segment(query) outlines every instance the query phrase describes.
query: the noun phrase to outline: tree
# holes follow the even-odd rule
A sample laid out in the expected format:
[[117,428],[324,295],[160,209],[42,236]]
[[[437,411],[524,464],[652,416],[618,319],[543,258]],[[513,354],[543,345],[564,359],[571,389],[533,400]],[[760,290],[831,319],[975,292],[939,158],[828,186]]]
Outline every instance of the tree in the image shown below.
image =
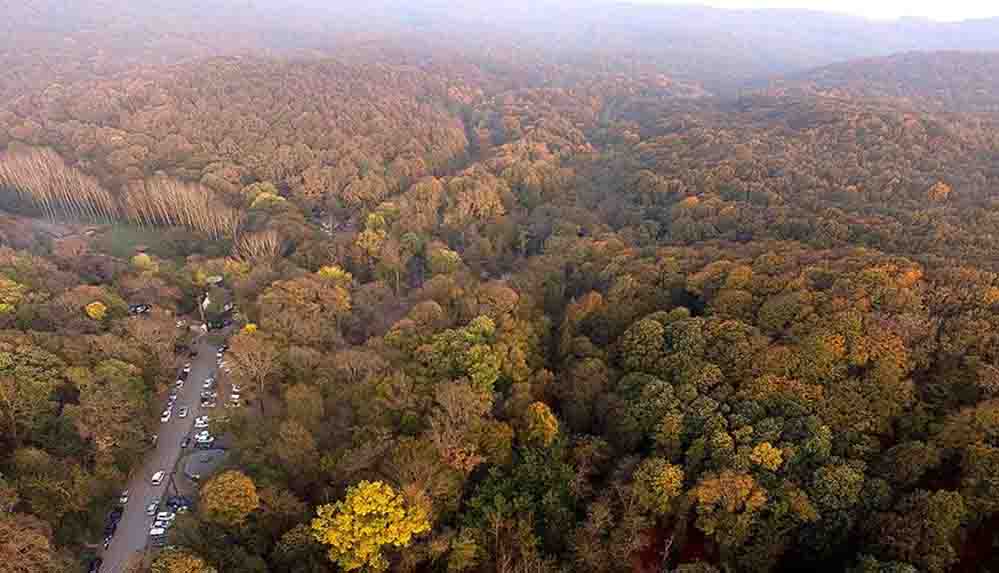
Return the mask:
[[265,410],[264,403],[268,384],[278,368],[278,347],[258,331],[252,332],[241,332],[232,338],[230,344],[229,359],[232,364],[233,375],[247,381],[256,386],[258,400],[262,416]]
[[233,527],[242,525],[250,514],[259,507],[260,501],[254,482],[248,476],[236,470],[229,470],[214,477],[203,486],[200,493],[200,510],[207,520],[228,527]]
[[715,538],[724,548],[731,549],[740,546],[749,536],[756,514],[762,510],[768,499],[766,491],[758,485],[751,475],[725,470],[718,474],[707,474],[691,491],[697,513],[696,526],[706,534]]
[[5,277],[0,276],[0,314],[6,314],[13,313],[17,307],[24,299],[28,290],[26,286],[18,283]]
[[427,511],[421,504],[408,501],[390,486],[382,482],[363,481],[349,488],[345,499],[334,504],[327,504],[319,507],[311,525],[314,536],[321,543],[329,546],[329,558],[347,571],[365,568],[374,571],[387,570],[388,562],[382,552],[387,547],[404,547],[410,544],[414,536],[427,532],[430,528]]
[[643,509],[657,515],[667,515],[673,510],[673,503],[682,492],[684,479],[684,472],[681,467],[671,464],[663,458],[655,457],[644,460],[635,471],[634,478],[635,494],[638,502]]
[[57,556],[51,538],[51,533],[47,525],[30,515],[0,513],[0,571],[7,573],[59,573],[65,570]]
[[957,552],[953,544],[960,528],[967,516],[964,501],[959,493],[941,490],[933,492],[918,490],[899,501],[894,512],[879,514],[869,526],[869,534],[876,545],[880,546],[885,554],[894,559],[913,564],[923,570],[933,573],[940,573],[948,570],[957,560]]
[[461,381],[447,381],[437,385],[435,393],[436,405],[430,419],[430,436],[445,464],[462,472],[469,472],[485,459],[479,452],[479,430],[492,405],[492,395]]
[[95,301],[86,305],[85,310],[87,316],[96,321],[101,321],[107,316],[107,307],[101,301]]
[[319,453],[317,449],[315,440],[311,432],[299,422],[292,420],[285,420],[279,425],[278,438],[274,445],[278,459],[282,462],[290,475],[305,476],[311,475],[310,469],[315,467],[319,459]]
[[16,444],[22,429],[30,432],[36,429],[41,423],[44,417],[54,411],[53,393],[61,380],[59,375],[64,366],[63,362],[56,356],[30,344],[18,344],[15,349],[7,349],[0,345],[0,414],[3,418],[5,427]]
[[201,558],[182,549],[167,549],[159,554],[153,562],[151,568],[151,573],[217,573],[216,568],[210,566]]
[[780,466],[783,460],[781,450],[772,446],[769,442],[762,442],[753,449],[750,456],[752,462],[768,470],[773,471],[777,470]]
[[99,454],[121,449],[138,454],[146,435],[142,425],[143,415],[146,410],[146,389],[136,366],[117,360],[104,360],[92,370],[76,367],[67,369],[67,376],[79,391],[79,403],[66,405],[65,412],[74,423],[80,436],[85,439],[92,439]]
[[525,443],[547,446],[551,445],[558,433],[559,429],[559,424],[557,419],[547,405],[541,402],[534,402],[528,406],[525,415],[523,438]]

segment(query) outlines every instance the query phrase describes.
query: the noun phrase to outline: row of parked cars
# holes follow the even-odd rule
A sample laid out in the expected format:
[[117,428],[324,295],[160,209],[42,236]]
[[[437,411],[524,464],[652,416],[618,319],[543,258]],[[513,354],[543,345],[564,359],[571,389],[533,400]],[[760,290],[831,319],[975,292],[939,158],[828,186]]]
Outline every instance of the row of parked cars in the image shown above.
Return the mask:
[[156,518],[149,529],[150,543],[155,547],[164,547],[167,539],[167,532],[173,525],[177,515],[188,512],[193,504],[192,499],[182,496],[170,496],[164,503],[157,499],[152,501],[146,508],[146,515]]

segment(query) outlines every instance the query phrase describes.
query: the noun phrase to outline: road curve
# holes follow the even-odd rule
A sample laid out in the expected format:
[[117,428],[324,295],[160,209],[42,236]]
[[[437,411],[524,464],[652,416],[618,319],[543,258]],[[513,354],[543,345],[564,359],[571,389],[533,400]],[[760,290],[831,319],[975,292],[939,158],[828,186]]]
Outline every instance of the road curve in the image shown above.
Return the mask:
[[[207,342],[206,337],[202,337],[196,345],[199,355],[191,360],[191,372],[183,389],[179,392],[173,415],[169,423],[159,424],[156,448],[149,453],[130,478],[127,487],[130,492],[130,498],[111,544],[101,555],[104,561],[100,573],[122,573],[132,556],[145,550],[148,542],[148,532],[155,518],[146,515],[145,509],[152,499],[157,498],[163,500],[177,490],[170,485],[170,475],[158,486],[153,486],[149,480],[156,471],[163,470],[168,474],[177,467],[177,472],[172,479],[182,480],[182,469],[177,466],[177,461],[185,451],[180,446],[182,440],[193,432],[194,419],[202,413],[199,399],[203,381],[216,375],[216,347]],[[182,419],[177,416],[180,408],[185,406],[191,409],[188,416]],[[162,407],[166,408],[166,397],[161,397]],[[192,442],[187,451],[194,447]]]

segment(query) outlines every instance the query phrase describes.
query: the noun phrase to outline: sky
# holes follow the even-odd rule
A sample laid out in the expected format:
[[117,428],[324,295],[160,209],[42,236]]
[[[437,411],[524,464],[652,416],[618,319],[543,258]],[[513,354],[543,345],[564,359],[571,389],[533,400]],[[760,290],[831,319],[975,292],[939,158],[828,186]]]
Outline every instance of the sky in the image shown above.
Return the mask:
[[657,4],[699,4],[732,9],[792,8],[851,14],[872,19],[891,19],[903,17],[912,17],[943,21],[953,21],[978,18],[999,17],[999,3],[995,0],[630,0],[637,3]]

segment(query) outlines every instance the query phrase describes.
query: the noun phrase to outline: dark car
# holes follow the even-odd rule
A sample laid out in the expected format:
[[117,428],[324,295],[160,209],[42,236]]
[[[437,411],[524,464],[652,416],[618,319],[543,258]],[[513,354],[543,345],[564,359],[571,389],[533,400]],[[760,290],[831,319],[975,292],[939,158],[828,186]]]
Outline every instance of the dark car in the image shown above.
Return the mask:
[[98,573],[101,571],[101,567],[103,563],[102,559],[98,557],[91,561],[89,568],[89,573]]
[[180,371],[182,372],[178,375],[178,379],[186,381],[187,380],[189,376],[189,372],[184,371]]
[[133,305],[129,305],[128,312],[133,315],[145,314],[151,311],[151,306],[147,304],[137,304]]
[[125,509],[121,506],[115,506],[108,515],[109,521],[119,522],[122,517]]
[[185,437],[182,441],[180,445],[182,449],[185,449],[189,447],[191,441],[189,437]]
[[197,349],[192,349],[189,354],[189,357],[197,357],[199,353]]
[[193,503],[191,499],[181,496],[173,496],[167,499],[166,505],[169,509],[175,512],[180,513],[193,505]]

